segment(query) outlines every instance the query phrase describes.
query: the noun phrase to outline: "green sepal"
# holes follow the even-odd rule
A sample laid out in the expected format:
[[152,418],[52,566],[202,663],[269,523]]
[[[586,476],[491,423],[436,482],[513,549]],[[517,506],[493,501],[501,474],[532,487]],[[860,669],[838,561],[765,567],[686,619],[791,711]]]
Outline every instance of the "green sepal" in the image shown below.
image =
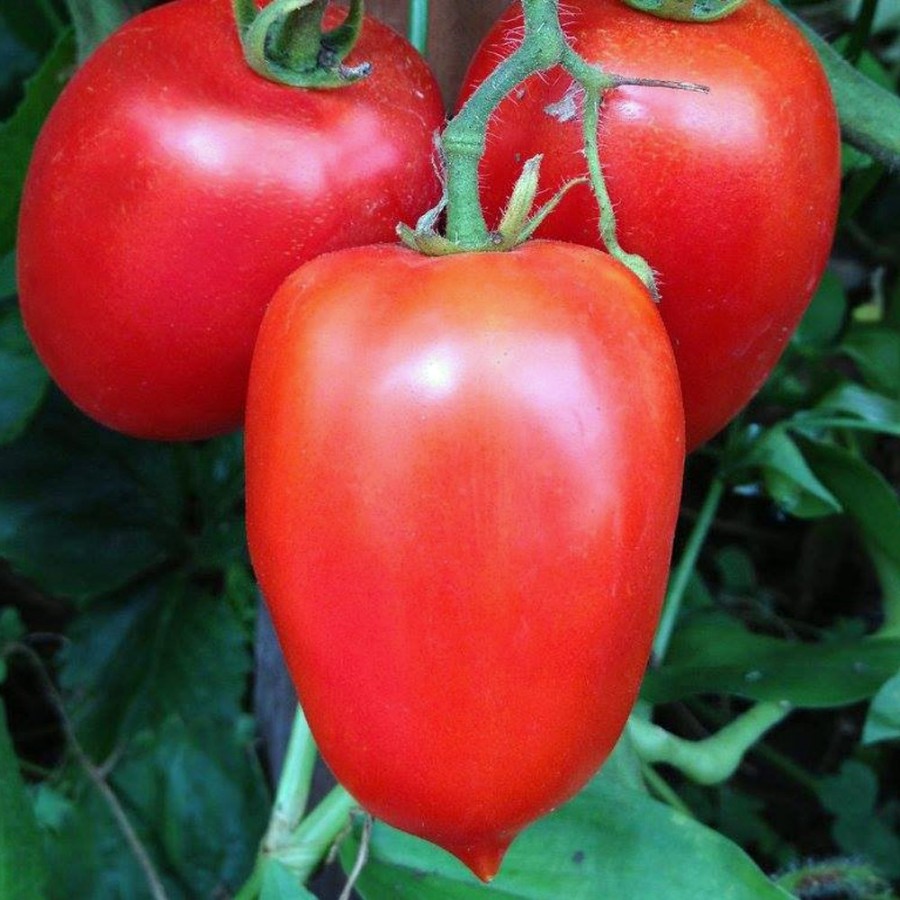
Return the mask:
[[718,21],[730,15],[744,5],[745,0],[623,0],[627,5],[639,11],[669,20],[699,23]]
[[526,161],[513,189],[496,231],[490,232],[483,246],[463,247],[438,232],[437,228],[441,215],[448,204],[446,192],[437,204],[420,217],[414,229],[404,224],[397,225],[397,235],[404,245],[425,255],[441,256],[464,252],[508,251],[527,241],[547,216],[558,204],[569,189],[577,184],[589,182],[587,178],[578,178],[564,184],[551,199],[541,206],[534,215],[530,214],[537,193],[542,155],[537,155]]
[[372,69],[369,63],[351,67],[343,65],[343,61],[353,48],[359,36],[363,22],[364,0],[352,0],[344,22],[324,33],[321,26],[328,0],[276,0],[259,11],[252,0],[233,0],[233,10],[247,63],[256,72],[266,79],[294,87],[325,89],[344,87],[367,76]]

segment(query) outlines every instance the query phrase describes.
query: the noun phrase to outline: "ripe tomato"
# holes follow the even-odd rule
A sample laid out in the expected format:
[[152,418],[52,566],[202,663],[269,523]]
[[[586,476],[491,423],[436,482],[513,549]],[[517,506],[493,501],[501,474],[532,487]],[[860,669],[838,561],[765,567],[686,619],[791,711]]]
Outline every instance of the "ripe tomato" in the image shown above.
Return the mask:
[[317,258],[294,273],[278,291],[263,321],[251,371],[246,428],[248,534],[252,558],[307,717],[324,758],[352,795],[380,819],[446,847],[485,880],[495,873],[507,845],[526,824],[572,796],[603,762],[621,732],[641,681],[664,590],[681,485],[684,420],[675,365],[658,313],[638,280],[604,253],[570,244],[535,242],[508,253],[476,253],[429,259],[397,246],[358,248]]
[[432,163],[432,135],[445,118],[438,87],[424,62],[404,39],[369,18],[349,62],[372,61],[372,76],[347,88],[324,91],[301,90],[270,83],[251,71],[243,59],[229,0],[173,0],[131,20],[96,51],[67,87],[44,127],[33,157],[24,194],[18,243],[21,304],[28,332],[54,379],[80,408],[108,426],[142,438],[197,439],[236,429],[242,421],[250,359],[263,309],[280,283],[297,265],[320,252],[393,238],[397,221],[414,218],[440,194]]
[[[600,151],[624,249],[643,255],[658,274],[662,297],[661,312],[673,344],[682,382],[689,450],[715,434],[748,402],[772,368],[811,298],[828,256],[835,224],[839,191],[839,129],[828,83],[812,50],[793,25],[767,0],[749,0],[741,10],[716,23],[694,24],[667,21],[630,9],[618,0],[583,0],[565,7],[564,28],[579,53],[614,74],[698,82],[711,88],[708,94],[647,87],[623,87],[607,94],[601,112]],[[565,102],[555,116],[553,106],[570,95],[572,80],[559,69],[530,79],[502,103],[490,122],[487,150],[481,168],[484,205],[492,216],[501,210],[524,159],[543,152],[542,179],[548,193],[585,172],[580,119]],[[574,187],[537,233],[542,236],[599,246],[596,203],[587,185]],[[518,2],[503,15],[474,56],[461,94],[464,100],[499,61],[515,49],[523,20]]]

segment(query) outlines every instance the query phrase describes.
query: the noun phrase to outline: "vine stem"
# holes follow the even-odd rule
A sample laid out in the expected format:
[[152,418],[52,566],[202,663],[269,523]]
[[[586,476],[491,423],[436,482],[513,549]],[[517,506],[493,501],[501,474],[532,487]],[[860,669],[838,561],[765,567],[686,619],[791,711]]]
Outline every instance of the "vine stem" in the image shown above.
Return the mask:
[[[636,85],[705,91],[705,87],[689,83],[627,77],[606,73],[598,66],[587,63],[569,44],[560,23],[557,0],[522,0],[524,20],[524,38],[517,48],[497,66],[479,86],[456,116],[448,123],[441,138],[446,177],[447,239],[457,248],[463,250],[492,250],[493,243],[479,201],[478,166],[485,149],[487,127],[490,116],[505,96],[532,75],[560,65],[582,89],[584,96],[583,124],[585,149],[591,182],[600,210],[600,233],[607,250],[636,274],[654,297],[659,297],[652,271],[642,258],[623,250],[616,237],[614,212],[599,161],[598,138],[599,106],[605,91],[625,85]],[[563,100],[574,105],[576,94],[570,94]]]
[[96,766],[81,745],[61,698],[46,671],[42,660],[31,648],[21,644],[11,645],[10,651],[25,656],[36,670],[47,694],[57,711],[67,741],[77,761],[94,787],[102,797],[144,875],[152,900],[169,900],[166,890],[149,854],[131,823],[120,801],[107,780],[109,766]]
[[697,741],[686,740],[675,736],[656,724],[636,716],[630,717],[627,728],[629,736],[638,755],[647,763],[664,763],[674,766],[698,784],[709,785],[721,783],[732,776],[748,751],[772,728],[783,720],[791,712],[788,704],[776,702],[760,702],[707,738]]
[[653,661],[658,666],[663,660],[667,652],[688,584],[693,573],[700,553],[725,491],[725,483],[721,476],[717,474],[712,481],[678,564],[672,571],[660,621],[653,644]]
[[357,804],[342,787],[337,786],[314,808],[305,816],[317,751],[310,729],[302,709],[298,704],[267,831],[262,841],[253,871],[236,895],[234,900],[254,900],[260,895],[267,860],[276,860],[291,871],[300,884],[305,883],[347,826],[350,812]]
[[317,750],[303,711],[298,704],[286,753],[284,765],[277,789],[270,822],[262,845],[264,851],[276,850],[290,840],[290,836],[300,823],[308,801]]
[[661,800],[687,817],[696,818],[693,812],[672,787],[653,768],[651,764],[641,760],[641,773],[648,786]]
[[423,57],[427,55],[427,48],[429,13],[429,0],[409,0],[408,9],[408,27],[407,31],[410,42]]
[[345,829],[351,812],[359,804],[338,784],[302,821],[292,834],[290,844],[281,848],[273,855],[296,874],[301,881],[305,882]]

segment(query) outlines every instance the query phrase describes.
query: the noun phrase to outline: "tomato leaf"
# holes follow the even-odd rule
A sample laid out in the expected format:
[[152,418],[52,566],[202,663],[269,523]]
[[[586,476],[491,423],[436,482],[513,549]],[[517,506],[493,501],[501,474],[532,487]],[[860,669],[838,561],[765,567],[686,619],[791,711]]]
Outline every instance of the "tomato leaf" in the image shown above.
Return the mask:
[[852,759],[844,763],[838,774],[822,780],[819,792],[823,805],[835,816],[832,832],[838,846],[846,853],[857,854],[872,861],[883,874],[891,878],[900,877],[900,839],[892,825],[877,807],[879,787],[877,775],[867,765]]
[[841,345],[840,350],[852,359],[859,369],[864,379],[875,389],[896,397],[900,396],[900,332],[885,325],[869,324],[855,324],[849,331]]
[[838,512],[842,509],[839,501],[813,472],[795,442],[786,432],[785,428],[776,426],[762,433],[734,465],[733,472],[739,477],[742,469],[758,467],[768,493],[783,510],[798,518],[814,518]]
[[39,833],[25,786],[19,773],[19,765],[8,730],[3,707],[0,703],[0,896],[5,900],[41,900],[45,895],[46,873]]
[[266,827],[269,799],[253,747],[254,733],[247,720],[238,719],[216,723],[198,722],[193,714],[188,718],[169,718],[158,731],[145,733],[114,773],[113,784],[138,823],[151,823],[145,834],[159,865],[186,889],[187,897],[232,896],[247,877],[254,863],[258,843]]
[[851,382],[844,382],[826,394],[812,409],[795,414],[790,423],[794,427],[799,426],[805,429],[815,429],[839,427],[870,430],[900,436],[900,401]]
[[50,593],[85,598],[118,589],[136,577],[186,552],[181,528],[182,498],[173,448],[167,446],[131,441],[95,426],[54,395],[27,433],[18,441],[0,449],[0,555]]
[[22,186],[34,143],[44,119],[61,91],[74,58],[74,42],[70,32],[66,32],[58,41],[37,72],[26,84],[25,95],[12,117],[0,124],[0,253],[7,253],[15,244],[17,218]]
[[75,29],[77,41],[79,62],[83,63],[98,45],[123,24],[137,11],[138,4],[127,0],[65,0]]
[[236,612],[220,599],[177,578],[151,584],[131,596],[115,596],[93,605],[74,620],[62,657],[61,684],[73,703],[72,718],[89,751],[101,759],[119,743],[143,729],[157,727],[173,713],[193,723],[236,720],[251,662],[247,637]]
[[845,291],[838,277],[827,269],[818,288],[792,339],[792,343],[813,349],[821,349],[826,347],[838,336],[846,315],[847,305]]
[[[639,792],[631,790],[602,772],[580,795],[521,834],[513,844],[498,876],[488,888],[480,884],[458,861],[432,845],[376,822],[373,832],[369,858],[356,889],[367,900],[430,900],[463,900],[491,895],[508,898],[594,900],[599,897],[664,897],[668,900],[695,900],[699,897],[728,898],[732,900],[773,900],[790,896],[770,882],[737,845],[689,818]],[[358,847],[358,833],[341,847],[341,860],[346,870],[353,865]]]
[[0,444],[8,443],[18,437],[28,425],[44,398],[49,381],[46,371],[36,356],[24,330],[21,319],[14,305],[0,306]]
[[[232,896],[248,874],[265,823],[268,803],[262,777],[244,724],[222,723],[210,726],[170,719],[156,731],[129,744],[107,781],[150,861],[170,900],[189,900],[196,897]],[[74,897],[149,897],[146,875],[97,787],[75,768],[64,772],[57,786],[41,785],[36,805],[44,833],[46,855],[51,866],[50,897],[54,900],[70,900]]]
[[697,615],[686,621],[674,635],[665,666],[647,673],[642,688],[642,697],[652,703],[669,702],[702,693],[723,693],[761,701],[786,701],[798,707],[825,708],[845,705],[871,698],[900,667],[900,639],[876,638],[838,639],[820,643],[803,643],[749,632],[737,620],[719,613]]
[[874,697],[870,706],[863,730],[862,743],[868,745],[891,740],[900,740],[900,672],[886,682]]
[[900,564],[900,502],[894,490],[884,477],[865,460],[836,445],[803,439],[802,444],[804,455],[817,476],[828,488],[860,529],[866,542],[871,544],[896,564]]

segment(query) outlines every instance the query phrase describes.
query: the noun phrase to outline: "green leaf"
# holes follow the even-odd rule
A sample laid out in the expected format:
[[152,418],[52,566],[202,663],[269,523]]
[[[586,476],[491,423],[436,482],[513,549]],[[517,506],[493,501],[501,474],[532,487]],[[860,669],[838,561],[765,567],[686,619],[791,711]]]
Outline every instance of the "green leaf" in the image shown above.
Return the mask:
[[820,430],[824,428],[848,428],[868,430],[900,436],[900,401],[851,382],[844,382],[823,396],[814,408],[796,413],[790,421],[790,427],[806,430]]
[[796,444],[783,427],[773,427],[764,432],[754,442],[735,465],[738,470],[758,467],[768,494],[786,512],[799,518],[814,518],[841,511],[840,502],[813,472]]
[[900,501],[892,487],[879,472],[860,457],[838,446],[817,441],[803,440],[802,444],[804,455],[818,478],[826,485],[861,531],[865,541],[875,547],[896,564],[900,564]]
[[251,665],[250,650],[244,628],[233,609],[218,598],[176,577],[148,585],[129,597],[117,596],[94,604],[74,620],[61,656],[61,683],[72,704],[72,717],[88,751],[102,760],[116,745],[146,728],[154,728],[174,714],[195,724],[213,721],[233,721],[239,716],[246,680]]
[[695,615],[676,631],[664,667],[647,672],[642,689],[642,697],[653,704],[669,702],[704,693],[727,694],[760,701],[786,701],[795,706],[809,708],[826,708],[846,705],[871,698],[900,667],[900,639],[869,637],[833,640],[825,643],[805,643],[751,633],[737,620],[719,613]]
[[106,38],[123,25],[134,13],[136,4],[121,0],[66,0],[77,38],[79,63],[83,63]]
[[[267,818],[269,801],[254,749],[252,732],[243,721],[199,726],[171,719],[153,733],[127,745],[107,783],[170,900],[233,896],[249,872]],[[64,771],[56,786],[41,785],[36,805],[40,814],[46,855],[51,866],[50,893],[52,900],[80,898],[149,898],[147,877],[124,833],[122,823],[113,817],[108,800],[81,770],[74,767]]]
[[299,883],[297,877],[285,865],[275,858],[266,858],[262,870],[262,884],[260,896],[260,900],[316,900],[316,896]]
[[39,130],[63,86],[74,59],[74,43],[71,33],[67,32],[60,38],[35,75],[27,83],[24,98],[11,118],[0,124],[0,254],[5,254],[14,247],[19,205],[26,171]]
[[166,562],[186,554],[185,537],[181,530],[182,499],[172,446],[129,440],[98,427],[53,395],[24,437],[0,449],[0,554],[51,594],[85,598],[113,591]]
[[198,722],[194,717],[189,721],[173,718],[132,745],[126,758],[116,768],[111,782],[132,815],[158,866],[184,890],[188,897],[232,896],[249,875],[268,819],[269,799],[253,747],[254,733],[240,721]]
[[847,313],[847,301],[841,281],[833,272],[826,271],[818,288],[792,339],[795,344],[814,349],[826,348],[839,334]]
[[[600,898],[664,898],[668,900],[696,900],[703,897],[719,900],[785,900],[790,896],[772,884],[739,847],[706,827],[601,773],[578,797],[523,832],[513,844],[496,879],[488,886],[481,884],[459,862],[434,846],[376,822],[373,832],[369,858],[356,889],[367,900],[461,900],[491,896],[537,900],[596,900]],[[341,862],[347,870],[354,862],[358,846],[358,835],[341,846]]]
[[31,804],[19,771],[18,762],[7,727],[5,712],[0,703],[0,896],[5,900],[41,900],[45,895],[46,873],[40,837]]
[[839,53],[799,18],[786,11],[800,28],[817,53],[828,77],[840,118],[843,135],[850,143],[894,169],[900,167],[900,99],[876,84],[844,60]]
[[868,712],[863,731],[862,742],[865,746],[885,741],[900,740],[900,671],[895,676],[886,682],[874,697]]
[[893,397],[900,397],[900,332],[886,325],[872,324],[854,324],[848,332],[839,349],[854,361],[866,382],[878,391]]
[[876,807],[879,787],[877,775],[867,766],[853,759],[845,762],[837,775],[823,779],[820,784],[819,795],[824,806],[835,815],[833,835],[838,846],[846,853],[857,854],[874,862],[882,873],[891,878],[900,877],[900,837],[880,815]]
[[[66,793],[42,784],[38,794],[37,808],[41,817],[45,854],[50,872],[48,894],[51,900],[71,900],[81,898],[142,898],[150,897],[146,878],[109,808],[96,787],[79,772],[69,773]],[[183,893],[166,886],[169,900],[187,900]]]
[[25,429],[38,409],[46,393],[49,381],[46,371],[36,355],[26,334],[17,308],[9,303],[5,308],[0,305],[0,444],[8,443],[18,437]]

